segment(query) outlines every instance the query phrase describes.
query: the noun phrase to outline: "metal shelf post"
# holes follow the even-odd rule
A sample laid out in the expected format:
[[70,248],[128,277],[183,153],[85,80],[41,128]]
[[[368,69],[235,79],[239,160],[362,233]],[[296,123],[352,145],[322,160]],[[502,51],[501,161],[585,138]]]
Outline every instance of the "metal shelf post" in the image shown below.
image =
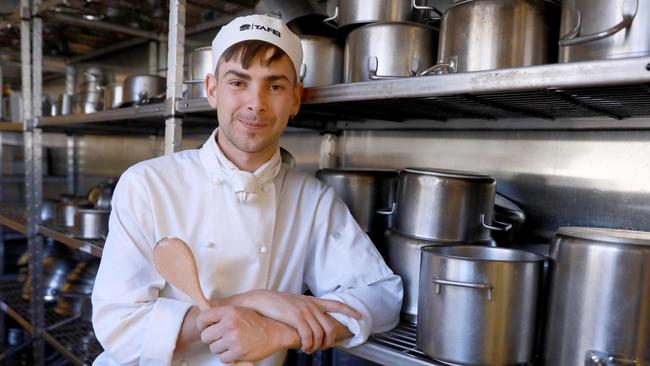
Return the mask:
[[168,43],[167,72],[167,88],[165,108],[165,145],[164,152],[166,155],[171,154],[179,149],[182,141],[182,117],[176,113],[176,102],[182,98],[182,90],[185,36],[185,24],[186,0],[170,0],[169,29]]

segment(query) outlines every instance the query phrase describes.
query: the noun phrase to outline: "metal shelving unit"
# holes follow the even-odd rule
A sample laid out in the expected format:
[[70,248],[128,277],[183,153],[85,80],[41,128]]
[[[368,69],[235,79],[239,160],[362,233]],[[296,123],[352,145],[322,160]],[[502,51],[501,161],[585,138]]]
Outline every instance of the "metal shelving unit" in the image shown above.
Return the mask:
[[[181,99],[183,55],[187,34],[207,29],[205,24],[186,30],[187,0],[170,0],[166,36],[159,26],[154,30],[129,29],[125,24],[111,24],[104,21],[85,21],[72,15],[57,14],[57,1],[32,0],[33,12],[29,11],[30,1],[22,0],[20,10],[13,21],[21,26],[23,92],[25,96],[24,123],[0,123],[0,132],[21,132],[25,139],[25,162],[26,204],[24,208],[11,207],[0,210],[0,223],[27,236],[32,253],[39,254],[42,248],[42,235],[94,256],[101,257],[104,241],[77,240],[66,230],[37,222],[42,197],[41,132],[94,133],[165,134],[165,154],[173,153],[179,148],[184,130],[207,131],[215,127],[215,113],[204,99]],[[305,89],[301,113],[292,126],[325,130],[360,129],[612,129],[623,128],[650,129],[648,121],[634,118],[650,116],[650,57],[550,65],[344,84]],[[101,49],[84,44],[90,50],[71,59],[76,62],[153,40],[166,42],[168,50],[167,97],[166,102],[85,114],[41,118],[39,108],[42,83],[43,16],[58,24],[69,24],[76,27],[115,32],[141,38],[116,37],[115,44],[101,43]],[[90,333],[90,325],[81,321],[59,322],[66,320],[55,316],[41,299],[28,303],[21,299],[18,284],[0,282],[0,308],[33,334],[34,340],[34,364],[44,364],[42,339],[67,357],[72,363],[81,365],[90,361],[102,350]],[[406,365],[440,365],[416,349],[414,327],[402,324],[392,331],[374,336],[364,345],[344,351],[378,363]],[[228,22],[233,16],[249,11],[243,2],[221,0],[212,3],[226,15],[211,22],[212,27]],[[30,265],[35,285],[31,295],[41,292],[42,267],[34,258]],[[204,3],[195,1],[190,10],[190,19],[198,19],[194,8]]]

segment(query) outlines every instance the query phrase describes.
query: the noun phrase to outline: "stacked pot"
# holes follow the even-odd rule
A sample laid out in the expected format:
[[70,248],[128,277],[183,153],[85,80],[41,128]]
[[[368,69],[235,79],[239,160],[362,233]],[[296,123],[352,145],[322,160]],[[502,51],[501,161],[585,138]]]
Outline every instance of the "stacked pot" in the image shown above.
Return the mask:
[[420,22],[427,18],[434,8],[417,5],[415,0],[340,0],[332,16],[324,20],[347,34],[343,56],[343,82],[353,82],[414,76],[434,64],[435,47],[438,35],[436,29]]
[[78,86],[76,97],[77,107],[77,113],[84,114],[97,112],[103,109],[104,92],[103,87],[108,84],[114,81],[113,73],[108,70],[98,67],[89,67],[83,72],[83,76]]
[[382,255],[386,256],[386,249],[384,243],[384,233],[391,225],[391,217],[376,213],[379,209],[390,205],[395,199],[398,181],[398,172],[390,170],[332,169],[321,169],[316,172],[316,177],[332,187],[347,206],[359,225],[369,236]]
[[432,358],[448,363],[470,365],[526,363],[532,361],[537,317],[537,300],[545,257],[520,250],[495,247],[492,232],[509,230],[512,225],[494,221],[496,180],[488,175],[458,171],[422,168],[407,168],[401,172],[396,201],[392,208],[380,212],[394,217],[392,229],[386,233],[389,266],[403,279],[404,291],[402,314],[405,321],[418,322],[417,337],[418,347]]

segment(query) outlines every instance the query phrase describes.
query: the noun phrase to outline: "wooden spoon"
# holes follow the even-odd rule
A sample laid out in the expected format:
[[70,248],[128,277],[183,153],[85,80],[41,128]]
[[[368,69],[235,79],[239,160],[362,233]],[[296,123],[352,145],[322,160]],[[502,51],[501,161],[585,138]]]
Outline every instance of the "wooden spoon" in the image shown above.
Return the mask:
[[[205,297],[200,286],[198,271],[195,259],[188,245],[180,239],[172,237],[167,237],[157,242],[154,247],[153,252],[153,259],[155,267],[162,277],[169,283],[189,295],[203,312],[211,307],[209,302]],[[236,362],[232,365],[239,366],[255,366],[250,362]]]

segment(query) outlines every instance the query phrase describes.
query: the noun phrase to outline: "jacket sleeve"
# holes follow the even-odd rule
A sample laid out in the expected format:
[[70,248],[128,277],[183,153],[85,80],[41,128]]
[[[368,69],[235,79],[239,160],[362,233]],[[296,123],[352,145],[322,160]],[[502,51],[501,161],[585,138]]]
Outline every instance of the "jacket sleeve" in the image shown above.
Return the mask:
[[156,241],[153,215],[147,193],[135,174],[130,169],[123,174],[114,192],[112,203],[112,210],[109,221],[109,231],[92,295],[93,315],[93,325],[97,338],[114,363],[122,365],[167,365],[171,364],[176,341],[183,319],[191,304],[173,299],[159,297],[159,292],[165,285],[165,281],[156,271],[152,261],[152,249]]
[[338,344],[347,347],[352,347],[365,342],[370,334],[390,330],[398,324],[403,292],[401,278],[393,273],[387,266],[374,245],[358,225],[343,202],[338,198],[332,188],[327,188],[321,194],[313,224],[311,235],[311,250],[306,264],[305,277],[306,285],[316,297],[341,301],[361,313],[363,318],[359,320],[336,313],[330,314],[347,327],[354,336]]

